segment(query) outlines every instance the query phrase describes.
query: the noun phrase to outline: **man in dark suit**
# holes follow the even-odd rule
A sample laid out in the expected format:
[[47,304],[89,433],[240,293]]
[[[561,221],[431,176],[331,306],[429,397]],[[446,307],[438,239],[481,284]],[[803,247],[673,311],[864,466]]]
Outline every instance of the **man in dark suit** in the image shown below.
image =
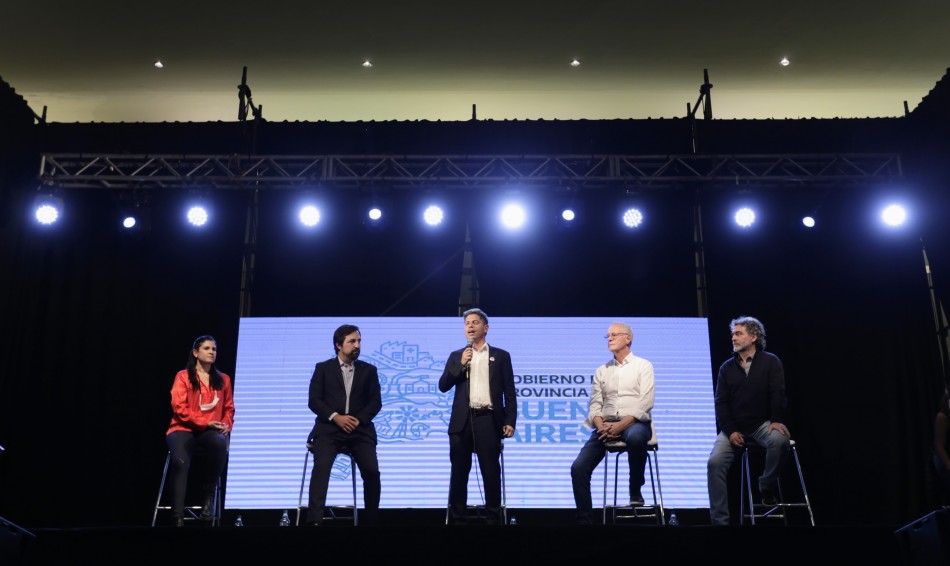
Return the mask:
[[337,356],[317,364],[312,375],[309,391],[309,407],[316,415],[316,421],[309,438],[314,458],[309,495],[308,523],[318,526],[322,523],[332,465],[338,454],[345,450],[349,451],[361,474],[364,490],[364,510],[360,517],[360,525],[371,525],[377,523],[381,489],[380,473],[376,449],[377,435],[372,419],[382,410],[381,391],[377,368],[371,364],[358,360],[361,344],[361,334],[358,327],[351,325],[342,325],[334,331],[333,342]]
[[467,506],[467,489],[472,463],[472,453],[477,454],[485,490],[486,521],[490,524],[499,524],[501,520],[501,475],[500,456],[503,439],[514,435],[517,413],[516,391],[510,353],[487,344],[488,320],[486,314],[479,309],[471,309],[463,313],[464,329],[468,342],[467,346],[450,354],[439,382],[439,389],[444,393],[455,387],[453,404],[448,428],[451,466],[449,497],[449,523],[454,524],[464,523]]

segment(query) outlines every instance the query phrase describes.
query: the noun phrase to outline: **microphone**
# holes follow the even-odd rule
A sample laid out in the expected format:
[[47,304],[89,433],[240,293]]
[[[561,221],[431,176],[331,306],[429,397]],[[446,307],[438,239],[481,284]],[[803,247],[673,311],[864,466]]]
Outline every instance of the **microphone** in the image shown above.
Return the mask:
[[[469,379],[470,373],[470,367],[471,359],[464,367],[466,374],[466,379]],[[474,339],[469,339],[466,346],[466,349],[471,348],[472,348],[474,343]]]

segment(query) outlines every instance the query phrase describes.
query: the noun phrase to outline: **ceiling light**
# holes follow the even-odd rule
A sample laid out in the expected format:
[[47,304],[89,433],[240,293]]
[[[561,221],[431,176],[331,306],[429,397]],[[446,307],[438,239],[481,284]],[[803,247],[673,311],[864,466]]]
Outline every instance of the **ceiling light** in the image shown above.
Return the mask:
[[444,212],[439,206],[433,205],[429,205],[425,210],[423,214],[423,218],[426,224],[430,226],[437,226],[444,220]]
[[580,66],[581,62],[576,58],[572,60],[570,64],[573,68],[574,67]]
[[643,221],[644,217],[643,213],[638,208],[630,208],[623,212],[622,218],[624,225],[630,228],[636,228],[640,226]]
[[373,67],[373,63],[368,59],[367,59],[363,61],[362,66],[365,68],[369,68]]
[[63,213],[64,201],[59,191],[53,192],[41,192],[36,195],[33,202],[34,218],[39,224],[48,226],[57,222]]
[[309,204],[302,207],[299,211],[298,216],[300,221],[304,226],[313,227],[319,223],[321,219],[321,212],[316,206]]
[[164,65],[161,60],[156,60],[154,63],[155,68],[161,69],[165,66]]
[[888,225],[894,227],[899,226],[905,222],[907,218],[907,212],[901,205],[893,204],[884,209],[881,214],[882,220]]
[[755,222],[755,212],[750,208],[744,207],[735,212],[734,219],[736,223],[743,228],[748,228]]
[[781,65],[784,66],[788,66],[790,63],[789,59],[787,57],[783,57],[780,62]]
[[201,205],[193,205],[188,210],[186,214],[186,218],[189,224],[196,227],[201,227],[205,225],[209,218],[209,214],[206,208]]

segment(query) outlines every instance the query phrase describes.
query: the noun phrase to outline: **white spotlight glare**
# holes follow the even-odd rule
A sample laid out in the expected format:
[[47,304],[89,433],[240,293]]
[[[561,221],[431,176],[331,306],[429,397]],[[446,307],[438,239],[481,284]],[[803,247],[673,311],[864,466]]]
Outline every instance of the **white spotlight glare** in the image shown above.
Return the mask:
[[38,193],[33,201],[33,213],[37,223],[47,226],[56,223],[63,214],[64,204],[63,198],[54,192]]
[[881,216],[884,223],[890,226],[895,227],[902,225],[906,221],[907,215],[906,211],[902,206],[894,204],[887,207],[882,211]]
[[444,214],[441,208],[432,204],[424,210],[423,218],[427,225],[432,226],[440,225],[444,218]]
[[561,217],[564,221],[569,222],[573,221],[575,219],[576,215],[574,210],[568,208],[563,210],[561,214]]
[[162,69],[164,66],[163,62],[160,60],[156,60],[154,63],[154,67],[160,69]]
[[803,225],[808,228],[812,228],[815,226],[816,222],[814,218],[810,216],[805,216],[802,220]]
[[783,57],[780,62],[781,65],[784,66],[788,66],[790,63],[789,59],[787,57]]
[[509,229],[516,229],[521,227],[525,223],[526,215],[524,208],[522,206],[515,204],[509,204],[503,208],[500,216],[503,226]]
[[59,210],[51,204],[40,204],[35,211],[35,218],[40,224],[47,225],[55,223],[59,217]]
[[187,212],[186,217],[189,223],[197,227],[203,226],[207,223],[209,216],[207,211],[204,207],[195,205],[191,207]]
[[753,210],[749,208],[745,207],[737,211],[734,218],[736,223],[741,227],[746,228],[750,227],[754,223],[755,219],[755,214]]
[[576,58],[572,60],[570,64],[572,67],[576,67],[581,65],[580,61]]
[[635,208],[630,208],[623,213],[623,224],[629,228],[637,228],[643,221],[644,217],[642,212]]
[[321,218],[321,214],[319,209],[312,205],[304,205],[299,212],[299,221],[305,226],[312,227],[318,224]]
[[126,216],[122,221],[122,226],[127,229],[132,229],[136,224],[136,218],[133,216]]
[[382,210],[377,207],[372,207],[368,212],[368,216],[371,220],[376,221],[380,220],[382,216]]

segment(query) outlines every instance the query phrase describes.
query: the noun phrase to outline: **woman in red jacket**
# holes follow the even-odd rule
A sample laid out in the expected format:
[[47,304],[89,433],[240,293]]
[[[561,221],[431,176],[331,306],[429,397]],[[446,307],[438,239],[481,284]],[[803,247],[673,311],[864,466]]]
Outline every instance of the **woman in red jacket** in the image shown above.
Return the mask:
[[235,409],[233,400],[231,377],[216,369],[217,344],[213,337],[205,335],[197,338],[188,356],[186,368],[176,374],[171,390],[172,418],[166,434],[167,442],[171,456],[171,480],[170,485],[173,526],[182,526],[187,479],[193,453],[197,447],[203,448],[207,457],[206,473],[201,482],[202,507],[199,519],[209,522],[214,519],[214,495],[216,485],[226,463],[229,444],[229,434],[233,425]]

